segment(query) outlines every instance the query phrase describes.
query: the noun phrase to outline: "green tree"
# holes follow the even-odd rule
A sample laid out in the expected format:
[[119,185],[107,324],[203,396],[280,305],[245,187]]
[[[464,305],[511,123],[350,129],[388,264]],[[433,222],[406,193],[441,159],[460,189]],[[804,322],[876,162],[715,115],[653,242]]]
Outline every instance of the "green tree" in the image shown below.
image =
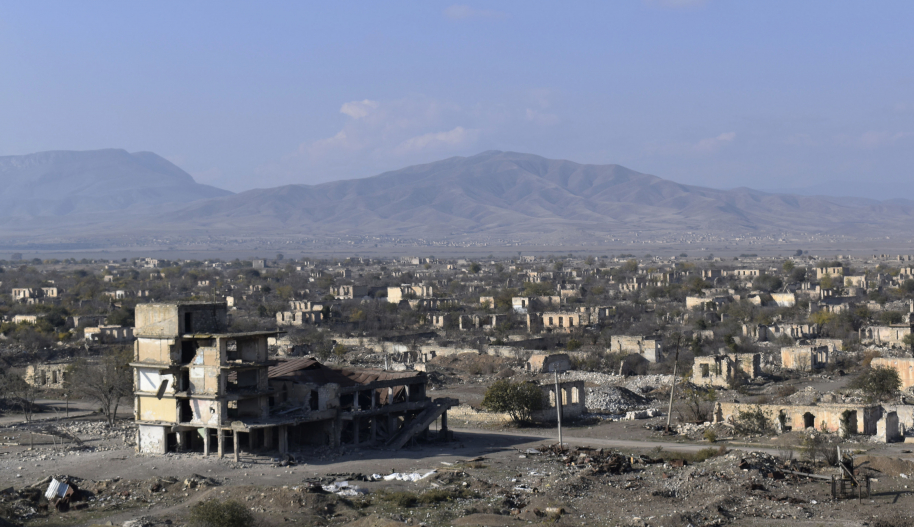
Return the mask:
[[849,387],[862,390],[871,399],[882,401],[889,399],[901,386],[901,381],[898,373],[894,368],[878,366],[874,368],[872,367],[866,370],[849,384]]
[[497,381],[489,387],[484,396],[482,407],[491,412],[508,413],[514,422],[530,422],[534,413],[544,407],[543,394],[538,386],[530,382],[512,382],[503,379]]
[[469,271],[474,274],[478,274],[481,270],[481,265],[477,262],[472,262],[469,267]]

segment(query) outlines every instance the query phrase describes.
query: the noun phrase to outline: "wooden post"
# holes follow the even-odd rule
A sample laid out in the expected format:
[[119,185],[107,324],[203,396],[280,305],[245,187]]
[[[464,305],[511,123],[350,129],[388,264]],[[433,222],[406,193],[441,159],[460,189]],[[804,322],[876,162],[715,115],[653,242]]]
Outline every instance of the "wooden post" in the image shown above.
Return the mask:
[[233,436],[234,458],[234,462],[240,462],[240,451],[239,438],[239,434],[237,430],[232,430]]

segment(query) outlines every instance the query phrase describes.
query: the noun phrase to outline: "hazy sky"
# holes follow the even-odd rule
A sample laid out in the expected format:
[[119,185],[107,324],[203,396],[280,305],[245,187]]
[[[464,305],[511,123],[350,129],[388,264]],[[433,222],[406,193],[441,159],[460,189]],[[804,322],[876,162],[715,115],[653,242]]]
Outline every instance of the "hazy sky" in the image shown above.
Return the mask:
[[55,2],[2,0],[0,10],[0,156],[47,150],[117,148],[154,151],[178,164],[201,181],[233,190],[368,176],[404,166],[493,149],[519,151],[589,163],[615,163],[680,182],[726,188],[739,186],[780,189],[814,186],[829,194],[914,198],[914,1],[645,0],[585,2],[287,2]]

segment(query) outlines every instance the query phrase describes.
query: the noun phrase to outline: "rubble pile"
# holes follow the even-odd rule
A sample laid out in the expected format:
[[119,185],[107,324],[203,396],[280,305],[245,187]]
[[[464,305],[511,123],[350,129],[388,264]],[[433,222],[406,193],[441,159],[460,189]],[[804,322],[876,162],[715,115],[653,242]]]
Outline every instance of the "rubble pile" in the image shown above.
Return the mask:
[[647,393],[656,389],[669,386],[672,380],[672,375],[663,375],[659,374],[631,376],[605,374],[603,373],[572,370],[567,372],[560,377],[563,380],[582,380],[586,382],[601,386],[620,386],[637,393]]
[[653,403],[652,400],[637,394],[623,387],[609,385],[596,388],[586,388],[586,402],[587,410],[594,413],[623,414],[630,411],[645,409]]

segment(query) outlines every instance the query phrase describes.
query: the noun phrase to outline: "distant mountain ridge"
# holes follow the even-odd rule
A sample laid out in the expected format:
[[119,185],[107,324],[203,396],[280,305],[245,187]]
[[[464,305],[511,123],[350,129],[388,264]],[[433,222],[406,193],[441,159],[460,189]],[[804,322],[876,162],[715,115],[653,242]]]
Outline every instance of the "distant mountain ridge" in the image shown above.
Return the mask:
[[[464,236],[536,239],[546,236],[571,242],[638,231],[740,233],[817,232],[842,233],[862,238],[886,231],[908,232],[914,215],[914,202],[903,200],[884,201],[768,193],[745,188],[722,190],[681,184],[616,165],[589,165],[513,152],[490,151],[467,157],[455,157],[363,178],[312,185],[291,185],[233,193],[195,183],[189,175],[155,154],[105,150],[94,153],[109,165],[90,159],[94,171],[68,182],[67,175],[79,172],[80,165],[58,152],[39,154],[54,157],[52,161],[0,159],[0,184],[22,185],[9,179],[11,173],[26,174],[45,189],[51,180],[79,186],[77,205],[66,210],[59,195],[56,207],[36,207],[31,221],[0,217],[0,234],[31,232],[38,234],[65,227],[80,234],[103,231],[123,235],[240,236],[315,235],[388,235],[430,239],[445,239]],[[95,207],[90,214],[82,199],[94,197],[96,191],[104,191],[106,207]],[[8,168],[14,161],[61,169]],[[100,170],[97,166],[132,167],[132,171]],[[53,219],[66,214],[66,222]]]
[[897,227],[914,218],[914,202],[902,200],[885,201],[772,194],[744,188],[722,190],[684,185],[614,165],[587,165],[512,152],[489,151],[470,157],[456,157],[360,179],[253,190],[185,206],[173,215],[177,220],[209,227],[232,225],[242,228],[260,226],[277,230],[316,230],[322,232],[443,236],[461,233],[553,233],[571,229],[608,233],[639,228],[675,230],[748,231],[858,229],[881,225]]
[[231,192],[198,183],[187,173],[167,160],[151,152],[129,153],[118,148],[92,151],[51,151],[19,156],[0,156],[0,216],[55,216],[123,210],[132,207],[191,201],[232,195]]

